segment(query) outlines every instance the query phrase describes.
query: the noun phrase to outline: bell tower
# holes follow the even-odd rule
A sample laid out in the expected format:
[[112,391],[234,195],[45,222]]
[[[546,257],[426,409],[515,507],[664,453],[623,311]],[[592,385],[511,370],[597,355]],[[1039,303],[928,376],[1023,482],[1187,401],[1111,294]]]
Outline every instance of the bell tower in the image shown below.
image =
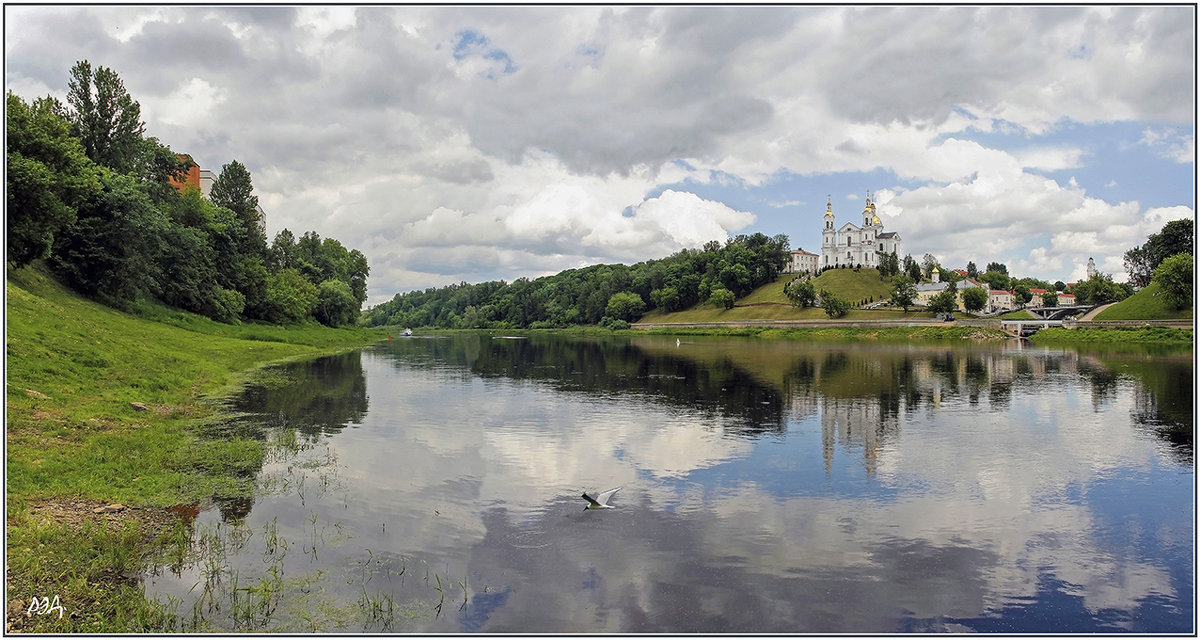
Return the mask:
[[829,266],[834,262],[832,257],[836,250],[836,232],[833,225],[835,221],[831,203],[831,195],[827,195],[827,209],[824,216],[822,235],[822,267]]

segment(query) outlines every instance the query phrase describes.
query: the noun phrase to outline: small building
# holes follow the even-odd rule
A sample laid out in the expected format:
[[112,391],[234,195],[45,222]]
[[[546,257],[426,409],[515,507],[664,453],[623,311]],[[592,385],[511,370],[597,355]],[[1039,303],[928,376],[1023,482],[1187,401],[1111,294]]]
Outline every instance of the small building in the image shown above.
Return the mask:
[[1073,294],[1062,292],[1058,292],[1058,306],[1076,306],[1076,296]]
[[1043,301],[1042,296],[1049,291],[1041,288],[1031,288],[1029,290],[1032,297],[1030,301],[1025,306],[1029,308],[1039,308],[1043,306]]
[[1015,295],[1014,291],[998,290],[989,290],[988,294],[988,312],[994,312],[1004,310],[1012,310],[1015,306]]
[[819,255],[801,249],[791,250],[791,261],[789,265],[788,272],[793,273],[803,273],[816,274],[819,267]]

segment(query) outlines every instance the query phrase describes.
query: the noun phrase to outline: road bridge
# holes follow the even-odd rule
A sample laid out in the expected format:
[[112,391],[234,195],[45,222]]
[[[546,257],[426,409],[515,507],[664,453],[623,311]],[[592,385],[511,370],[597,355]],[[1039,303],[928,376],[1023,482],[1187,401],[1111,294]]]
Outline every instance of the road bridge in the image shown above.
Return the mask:
[[1025,310],[1038,317],[1047,320],[1060,320],[1069,316],[1077,318],[1082,316],[1089,311],[1096,307],[1093,305],[1077,305],[1075,306],[1041,307],[1026,307]]

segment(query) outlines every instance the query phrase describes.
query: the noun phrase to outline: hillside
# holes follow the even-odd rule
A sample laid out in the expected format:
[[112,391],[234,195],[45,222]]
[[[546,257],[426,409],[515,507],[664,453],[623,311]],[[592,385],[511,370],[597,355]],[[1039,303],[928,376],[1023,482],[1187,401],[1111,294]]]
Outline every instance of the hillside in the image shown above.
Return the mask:
[[[784,287],[795,278],[796,274],[782,274],[772,282],[757,288],[736,302],[734,308],[727,310],[703,303],[688,309],[670,313],[649,312],[640,319],[643,323],[677,323],[765,320],[824,320],[828,317],[821,308],[797,309],[791,305],[784,292]],[[879,279],[878,271],[874,269],[832,269],[813,279],[814,286],[818,291],[826,289],[852,302],[856,308],[859,302],[886,299],[890,288],[888,283]],[[845,320],[882,319],[928,317],[932,315],[910,311],[906,316],[902,310],[885,309],[865,311],[852,308]]]
[[[192,426],[219,413],[205,398],[248,376],[242,372],[273,360],[309,356],[377,341],[384,334],[364,329],[330,329],[311,321],[290,326],[221,324],[201,316],[160,307],[145,308],[156,320],[124,313],[80,297],[38,268],[27,267],[6,272],[6,480],[8,584],[12,594],[50,594],[72,608],[70,617],[21,618],[18,629],[44,633],[132,633],[170,630],[172,622],[126,583],[125,576],[137,574],[149,539],[175,519],[161,506],[208,501],[215,494],[230,496],[247,490],[262,459],[262,443],[244,436],[202,440]],[[126,505],[111,515],[95,516],[92,509],[112,503]],[[77,524],[99,518],[123,528]]]
[[1159,294],[1159,285],[1153,282],[1128,298],[1100,312],[1093,320],[1098,321],[1143,320],[1176,319],[1187,319],[1193,317],[1193,308],[1179,310],[1169,309]]

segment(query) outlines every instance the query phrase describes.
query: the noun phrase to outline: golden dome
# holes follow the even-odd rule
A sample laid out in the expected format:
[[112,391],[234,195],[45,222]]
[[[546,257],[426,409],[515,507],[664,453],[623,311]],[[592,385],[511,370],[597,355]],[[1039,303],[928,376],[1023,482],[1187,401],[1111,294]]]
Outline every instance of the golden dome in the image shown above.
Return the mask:
[[830,217],[831,218],[835,216],[832,212],[831,207],[831,201],[827,201],[827,210],[825,214],[826,217]]

